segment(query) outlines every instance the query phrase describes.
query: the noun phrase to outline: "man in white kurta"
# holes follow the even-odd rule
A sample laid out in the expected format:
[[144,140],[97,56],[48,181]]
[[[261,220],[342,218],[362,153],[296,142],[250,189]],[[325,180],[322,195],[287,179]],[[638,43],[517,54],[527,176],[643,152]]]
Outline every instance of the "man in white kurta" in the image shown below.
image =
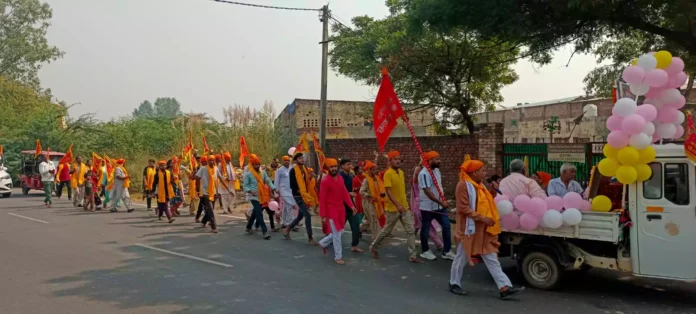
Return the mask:
[[233,202],[235,195],[234,184],[236,177],[235,170],[231,163],[231,154],[227,151],[223,156],[223,161],[219,165],[220,172],[223,173],[223,166],[226,170],[226,175],[227,176],[223,175],[223,179],[219,179],[224,183],[217,186],[218,192],[220,194],[223,212],[227,211],[228,213],[232,213]]
[[290,165],[290,156],[283,156],[282,161],[282,166],[276,171],[276,175],[274,179],[275,185],[279,192],[282,201],[281,222],[281,228],[284,228],[292,223],[295,218],[295,210],[297,209],[297,205],[292,194],[292,191],[290,187],[290,179],[289,175]]
[[125,159],[118,159],[116,162],[116,167],[114,171],[113,187],[111,195],[111,199],[110,212],[117,212],[117,204],[122,200],[126,207],[128,212],[133,212],[134,210],[133,206],[132,206],[128,189],[130,180],[130,177],[125,169]]

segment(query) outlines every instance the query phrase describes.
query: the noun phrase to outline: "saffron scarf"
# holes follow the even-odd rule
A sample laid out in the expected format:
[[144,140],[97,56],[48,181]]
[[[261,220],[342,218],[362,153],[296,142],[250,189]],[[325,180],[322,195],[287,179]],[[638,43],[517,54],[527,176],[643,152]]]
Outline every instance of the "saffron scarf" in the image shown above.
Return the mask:
[[465,172],[463,171],[459,174],[476,189],[476,202],[475,211],[482,216],[490,218],[496,223],[492,226],[487,226],[486,231],[492,235],[498,235],[501,233],[500,218],[493,197],[485,186],[481,183],[477,183]]
[[190,179],[189,182],[189,186],[188,193],[189,191],[189,196],[191,200],[199,198],[198,197],[198,189],[197,184],[198,180],[192,179]]
[[[130,186],[130,179],[127,171],[125,167],[121,165],[117,165],[115,169],[121,169],[126,177],[128,178],[124,179],[124,188],[129,188]],[[112,191],[115,180],[113,172],[110,176],[110,180],[108,187],[106,188]]]
[[170,200],[174,195],[173,188],[171,182],[171,175],[170,171],[166,170],[164,172],[160,171],[157,174],[157,181],[158,179],[157,190],[158,196],[157,198],[159,203],[163,203],[167,202],[168,197]]
[[380,195],[387,194],[383,183],[381,179],[377,177],[377,182],[375,182],[374,178],[367,173],[365,173],[365,180],[367,180],[370,194],[375,201],[373,201],[376,211],[378,218],[384,215],[385,198]]
[[311,194],[306,187],[310,186],[308,178],[310,178],[304,166],[296,165],[295,164],[294,171],[295,176],[302,198],[306,204],[312,204],[316,203],[316,200]]
[[152,190],[153,185],[155,178],[155,176],[157,172],[155,168],[153,167],[149,167],[148,165],[146,173],[146,190]]
[[258,172],[253,166],[249,168],[249,172],[254,176],[258,183],[257,185],[258,199],[259,203],[263,205],[268,203],[270,200],[270,195],[269,191],[266,186],[263,179],[263,173]]
[[216,193],[216,188],[215,181],[216,183],[216,178],[215,174],[216,168],[215,166],[209,166],[208,164],[207,169],[208,177],[208,181],[207,194],[210,201],[213,201]]
[[308,185],[308,193],[311,195],[312,199],[311,203],[307,204],[311,207],[318,206],[318,198],[316,189],[317,187],[317,182],[315,178],[311,178]]
[[75,169],[75,170],[71,176],[71,186],[74,190],[75,189],[80,185],[84,184],[84,175],[86,172],[86,165],[83,163],[77,164],[77,163],[73,165],[73,169]]

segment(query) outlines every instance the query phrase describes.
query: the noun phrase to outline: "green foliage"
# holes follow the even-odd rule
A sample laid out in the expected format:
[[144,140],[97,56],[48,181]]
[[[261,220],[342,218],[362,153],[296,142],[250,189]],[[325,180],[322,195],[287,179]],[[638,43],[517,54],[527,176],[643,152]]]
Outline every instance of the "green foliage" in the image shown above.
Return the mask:
[[140,104],[138,108],[134,109],[133,113],[133,117],[154,117],[155,113],[154,109],[152,105],[149,101],[145,100]]
[[141,103],[138,108],[133,111],[133,117],[140,118],[146,118],[150,117],[157,118],[174,118],[182,114],[180,107],[180,103],[174,98],[166,97],[156,98],[154,105],[146,100]]
[[57,48],[48,44],[46,34],[52,15],[52,11],[49,5],[38,0],[0,0],[0,76],[26,84],[38,90],[39,86],[38,72],[42,64],[61,58],[63,53]]
[[444,127],[464,125],[471,132],[474,125],[471,115],[502,101],[501,88],[517,80],[517,75],[511,67],[519,52],[518,48],[498,39],[483,39],[476,33],[457,28],[442,30],[425,26],[417,31],[409,30],[407,23],[410,14],[399,1],[387,1],[391,15],[381,20],[363,16],[353,18],[354,30],[338,24],[333,25],[335,34],[332,38],[333,47],[330,53],[330,64],[338,72],[362,83],[375,86],[380,84],[382,67],[387,67],[398,95],[402,101],[416,108],[433,108]]

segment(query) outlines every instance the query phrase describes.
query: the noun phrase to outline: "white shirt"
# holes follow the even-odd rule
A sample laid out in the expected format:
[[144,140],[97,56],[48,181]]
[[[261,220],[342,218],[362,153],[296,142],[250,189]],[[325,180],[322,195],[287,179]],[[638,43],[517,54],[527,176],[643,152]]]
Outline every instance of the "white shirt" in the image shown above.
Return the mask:
[[[209,179],[208,168],[207,164],[206,166],[202,166],[195,175],[195,176],[200,178],[201,186],[201,191],[202,195],[211,196],[209,195],[208,194],[208,186],[211,179],[210,177]],[[221,180],[223,179],[221,174],[220,173],[218,168],[215,168],[215,172],[214,176]]]
[[[426,211],[436,211],[442,208],[440,205],[434,201],[431,200],[423,190],[424,189],[429,189],[434,196],[440,201],[440,195],[437,189],[434,184],[431,176],[427,169],[423,167],[418,176],[419,197],[420,201],[419,206],[421,210]],[[436,169],[432,169],[434,175],[437,181],[438,186],[442,187],[441,178],[441,174],[438,168],[434,168]]]
[[[41,177],[41,181],[45,182],[49,181],[51,182],[55,181],[55,167],[52,162],[50,162],[42,161],[39,166],[39,170]],[[49,172],[54,169],[54,173]]]
[[283,197],[284,201],[291,205],[295,205],[294,196],[293,198],[292,191],[290,185],[289,168],[282,166],[276,171],[275,182],[276,187],[279,192],[281,197]]

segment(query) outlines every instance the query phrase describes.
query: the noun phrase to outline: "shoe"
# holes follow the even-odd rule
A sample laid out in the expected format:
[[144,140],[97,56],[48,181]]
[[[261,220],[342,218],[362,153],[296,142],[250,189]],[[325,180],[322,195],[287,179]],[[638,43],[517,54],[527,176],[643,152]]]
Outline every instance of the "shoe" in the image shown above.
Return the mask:
[[449,287],[449,291],[455,294],[460,295],[466,295],[467,293],[458,285],[454,285],[450,284]]
[[518,294],[523,291],[524,291],[525,288],[523,287],[507,287],[509,288],[505,291],[501,291],[500,294],[500,299],[502,300],[506,300],[513,296]]
[[109,211],[113,213],[118,211],[116,210],[118,209],[110,209]]
[[268,234],[264,234],[264,240],[270,240],[271,236]]
[[134,211],[136,209],[132,208],[130,209],[128,209],[127,212],[130,213]]
[[169,219],[169,223],[173,223],[175,220],[176,219],[173,218]]
[[450,251],[451,252],[443,253],[442,256],[443,259],[453,261],[455,259],[456,255]]
[[426,252],[420,254],[421,257],[427,260],[436,260],[436,256],[430,251],[426,251]]

